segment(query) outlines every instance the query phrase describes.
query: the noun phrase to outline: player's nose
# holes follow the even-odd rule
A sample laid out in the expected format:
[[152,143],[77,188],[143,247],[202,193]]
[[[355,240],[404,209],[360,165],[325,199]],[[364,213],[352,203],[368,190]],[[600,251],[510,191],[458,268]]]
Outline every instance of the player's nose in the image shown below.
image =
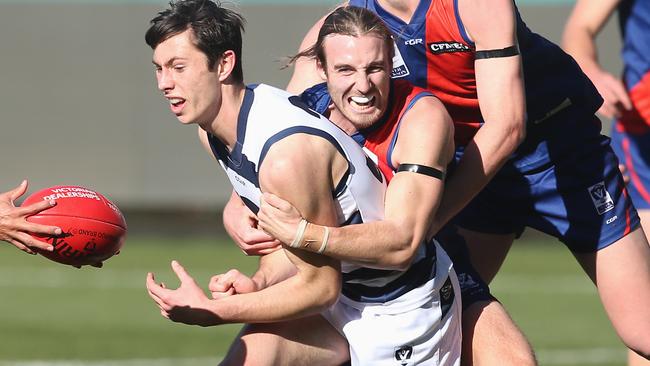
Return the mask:
[[158,89],[162,91],[168,90],[173,88],[174,82],[172,76],[171,78],[171,74],[163,69],[163,70],[159,71],[157,75],[157,79]]
[[355,82],[356,89],[361,93],[367,93],[365,92],[371,91],[370,90],[372,86],[369,75],[367,73],[359,72],[357,75]]

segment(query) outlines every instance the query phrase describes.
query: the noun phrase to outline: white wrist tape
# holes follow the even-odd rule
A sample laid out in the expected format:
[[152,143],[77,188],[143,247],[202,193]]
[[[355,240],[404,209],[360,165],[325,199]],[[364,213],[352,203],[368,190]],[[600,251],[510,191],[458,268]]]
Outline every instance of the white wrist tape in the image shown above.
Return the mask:
[[322,254],[325,250],[327,246],[330,232],[328,227],[327,226],[323,226],[324,230],[324,234],[321,246],[317,252],[318,254]]
[[293,240],[290,244],[289,246],[292,248],[299,248],[301,245],[306,228],[308,223],[306,219],[301,219],[297,229],[296,234]]

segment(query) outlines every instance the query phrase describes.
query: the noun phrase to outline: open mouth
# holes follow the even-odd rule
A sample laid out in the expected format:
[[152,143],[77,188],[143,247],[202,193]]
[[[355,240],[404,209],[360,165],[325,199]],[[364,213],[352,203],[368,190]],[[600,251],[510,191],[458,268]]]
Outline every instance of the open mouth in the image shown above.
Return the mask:
[[171,107],[173,113],[178,114],[183,108],[185,104],[185,99],[179,98],[169,98],[170,107]]
[[370,97],[364,96],[351,96],[350,98],[349,96],[349,101],[352,105],[362,109],[371,107],[374,104],[375,98],[374,96]]

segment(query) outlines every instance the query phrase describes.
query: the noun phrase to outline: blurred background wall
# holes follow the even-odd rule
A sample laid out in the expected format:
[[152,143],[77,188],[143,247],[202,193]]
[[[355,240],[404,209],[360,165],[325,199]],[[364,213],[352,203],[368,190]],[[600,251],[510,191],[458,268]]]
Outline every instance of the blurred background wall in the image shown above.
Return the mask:
[[[228,197],[230,189],[218,166],[197,142],[195,127],[180,126],[156,88],[150,50],[144,42],[144,34],[152,17],[166,6],[166,1],[12,1],[0,0],[0,126],[0,191],[16,186],[24,178],[31,180],[30,192],[52,185],[73,184],[92,187],[112,198],[127,212],[155,213],[181,211],[185,212],[218,211]],[[282,58],[294,52],[307,29],[337,1],[235,0],[226,4],[242,13],[247,20],[243,55],[245,82],[262,82],[285,87],[292,70],[281,70]],[[524,19],[533,30],[558,43],[573,1],[517,1]],[[608,69],[620,73],[618,27],[611,21],[599,39],[601,58]]]

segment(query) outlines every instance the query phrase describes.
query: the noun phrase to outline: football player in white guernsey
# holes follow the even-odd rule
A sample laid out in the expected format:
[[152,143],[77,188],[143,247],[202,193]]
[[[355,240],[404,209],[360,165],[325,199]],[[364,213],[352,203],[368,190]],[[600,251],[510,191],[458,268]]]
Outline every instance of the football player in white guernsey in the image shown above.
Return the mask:
[[[341,334],[371,330],[374,337],[372,343],[357,336],[348,348],[354,365],[407,364],[459,365],[460,339],[458,283],[447,255],[434,241],[422,245],[417,260],[428,274],[417,276],[408,271],[370,269],[354,263],[341,263],[329,257],[291,247],[261,257],[259,271],[251,278],[240,275],[223,292],[214,285],[233,275],[233,271],[212,278],[212,298],[208,298],[195,281],[178,262],[172,261],[172,268],[182,282],[179,288],[170,289],[156,282],[152,273],[147,274],[146,284],[149,294],[164,317],[176,322],[205,326],[233,323],[248,323],[223,362],[229,364],[274,365],[340,364],[349,358],[347,344]],[[198,124],[200,140],[215,156],[227,174],[236,192],[251,210],[258,210],[262,191],[272,193],[290,202],[311,222],[323,225],[323,241],[314,244],[322,251],[327,247],[329,227],[378,220],[383,217],[385,182],[380,172],[352,139],[322,116],[306,108],[297,97],[267,85],[244,86],[241,66],[241,16],[208,0],[184,0],[170,3],[170,8],[157,14],[146,34],[147,44],[152,47],[158,87],[169,102],[171,110],[183,124]],[[420,317],[422,307],[427,309],[426,317]],[[418,334],[409,328],[418,326]]]

